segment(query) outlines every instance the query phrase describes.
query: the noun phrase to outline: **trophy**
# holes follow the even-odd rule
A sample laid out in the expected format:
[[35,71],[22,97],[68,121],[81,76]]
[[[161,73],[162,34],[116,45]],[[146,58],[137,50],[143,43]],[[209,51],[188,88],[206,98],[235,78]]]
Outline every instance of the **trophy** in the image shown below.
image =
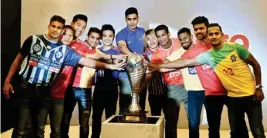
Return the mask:
[[146,70],[146,68],[144,64],[144,60],[143,56],[136,54],[131,54],[128,58],[126,68],[129,78],[131,84],[132,92],[132,98],[130,106],[129,106],[127,111],[124,115],[123,118],[124,122],[140,123],[145,122],[146,122],[146,112],[142,112],[140,107],[138,103],[139,99],[140,88],[141,84],[144,79]]

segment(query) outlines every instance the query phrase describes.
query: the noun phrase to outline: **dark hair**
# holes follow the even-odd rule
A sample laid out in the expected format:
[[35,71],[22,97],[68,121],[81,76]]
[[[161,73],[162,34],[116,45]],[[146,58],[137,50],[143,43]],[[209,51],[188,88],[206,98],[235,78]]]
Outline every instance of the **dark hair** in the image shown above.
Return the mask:
[[50,22],[50,23],[54,21],[56,21],[62,23],[64,26],[65,24],[65,19],[60,16],[56,15],[55,15],[51,17]]
[[181,34],[186,32],[187,33],[190,35],[191,35],[191,32],[189,28],[184,27],[182,28],[178,31],[177,36]]
[[132,7],[128,8],[125,12],[125,17],[127,18],[128,15],[132,14],[136,14],[138,17],[138,12],[136,8],[135,7]]
[[204,23],[207,28],[209,26],[209,22],[207,18],[204,16],[199,16],[195,18],[194,18],[191,23],[193,26],[195,25]]
[[165,30],[167,34],[168,33],[169,33],[168,27],[165,25],[159,25],[154,29],[155,33],[159,31],[160,30]]
[[101,30],[95,27],[91,27],[88,32],[87,36],[88,36],[92,33],[95,32],[93,33],[98,33],[100,36],[101,38]]
[[213,23],[209,24],[208,28],[213,27],[219,27],[219,28],[222,33],[222,29],[221,26],[217,23]]
[[74,16],[72,21],[73,23],[77,21],[78,19],[82,20],[87,23],[88,19],[86,15],[82,14],[78,14]]
[[112,25],[108,24],[104,24],[103,26],[102,24],[101,32],[101,36],[102,36],[104,31],[109,30],[113,32],[113,33],[115,37],[115,30]]
[[63,29],[63,30],[62,34],[65,35],[66,33],[66,29],[70,29],[73,33],[73,40],[77,39],[76,38],[75,32],[76,32],[74,28],[70,25],[65,25]]

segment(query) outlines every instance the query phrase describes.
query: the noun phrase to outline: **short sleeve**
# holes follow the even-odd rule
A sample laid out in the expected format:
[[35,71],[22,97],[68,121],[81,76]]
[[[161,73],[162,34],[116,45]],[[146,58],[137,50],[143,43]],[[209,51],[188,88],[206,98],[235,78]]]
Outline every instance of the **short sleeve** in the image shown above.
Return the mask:
[[196,57],[197,61],[201,64],[209,64],[210,55],[209,52],[205,52],[201,54]]
[[80,60],[82,57],[83,56],[81,56],[76,52],[72,49],[68,47],[67,48],[66,56],[64,64],[66,66],[76,66],[76,65]]
[[250,54],[250,53],[247,49],[246,50],[244,46],[236,43],[235,45],[237,52],[239,55],[241,59],[246,60]]
[[27,55],[30,51],[31,46],[32,42],[32,36],[31,36],[27,38],[24,42],[21,49],[20,48],[20,52],[23,56],[27,56]]
[[116,44],[118,44],[118,42],[123,40],[124,41],[126,42],[126,36],[123,30],[121,30],[116,36]]

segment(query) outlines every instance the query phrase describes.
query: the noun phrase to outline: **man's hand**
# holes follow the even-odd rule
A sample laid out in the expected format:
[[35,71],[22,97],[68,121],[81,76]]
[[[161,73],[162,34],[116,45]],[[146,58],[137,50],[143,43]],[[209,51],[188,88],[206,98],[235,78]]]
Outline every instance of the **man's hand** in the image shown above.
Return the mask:
[[112,55],[111,58],[112,58],[111,61],[112,59],[114,63],[117,63],[114,61],[118,61],[117,62],[123,60],[127,59],[127,55],[119,54],[121,55]]
[[256,100],[259,102],[261,102],[264,98],[264,94],[262,90],[263,89],[256,89],[254,93],[255,99]]
[[148,66],[149,72],[158,71],[160,70],[160,65],[162,64],[149,63]]
[[9,99],[10,97],[10,92],[13,93],[14,93],[14,91],[13,87],[10,82],[11,81],[5,81],[3,88],[3,94],[5,98],[5,99]]
[[120,64],[122,62],[126,62],[123,64],[126,64],[127,58],[129,56],[125,55],[119,54],[121,55],[112,55],[112,60],[113,64]]
[[108,68],[112,70],[123,70],[126,64],[126,60],[128,59],[125,58],[120,60],[115,60],[117,61],[113,63],[115,64],[109,64]]

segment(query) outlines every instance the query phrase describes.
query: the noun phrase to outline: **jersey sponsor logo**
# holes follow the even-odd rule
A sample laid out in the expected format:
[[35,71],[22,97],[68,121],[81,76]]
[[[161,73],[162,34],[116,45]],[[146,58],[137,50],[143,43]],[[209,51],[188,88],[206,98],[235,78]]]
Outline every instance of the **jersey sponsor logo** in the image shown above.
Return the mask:
[[33,67],[37,66],[38,62],[34,61],[29,61],[29,66],[33,66]]
[[50,60],[47,58],[42,56],[39,60],[39,63],[41,63],[47,66],[51,65],[50,64]]
[[207,70],[211,68],[211,66],[206,64],[203,64],[202,66],[203,70]]
[[201,65],[201,66],[203,70],[199,70],[199,73],[205,73],[207,75],[213,75],[215,73],[211,66],[206,64],[205,64]]
[[173,79],[173,78],[181,75],[181,72],[179,71],[176,71],[168,73],[168,80]]
[[49,67],[49,71],[53,72],[58,73],[60,69],[58,68],[53,67]]
[[188,71],[190,75],[194,75],[197,74],[197,69],[196,71],[195,67],[188,67]]
[[30,56],[30,60],[28,61],[33,61],[38,62],[41,57],[42,56],[38,55],[31,53]]
[[47,70],[48,70],[49,65],[48,67],[47,65],[40,63],[38,63],[37,67],[40,68]]

